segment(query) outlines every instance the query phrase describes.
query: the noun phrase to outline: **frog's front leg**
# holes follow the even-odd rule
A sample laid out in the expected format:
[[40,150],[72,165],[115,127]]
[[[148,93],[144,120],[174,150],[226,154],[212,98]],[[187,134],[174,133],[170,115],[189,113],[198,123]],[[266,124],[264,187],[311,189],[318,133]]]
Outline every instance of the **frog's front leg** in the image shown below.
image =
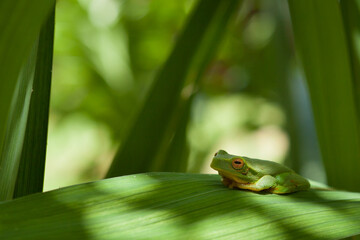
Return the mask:
[[234,186],[235,186],[242,189],[248,189],[254,191],[260,191],[264,190],[269,189],[276,186],[277,182],[277,179],[270,175],[264,175],[264,176],[254,183],[245,183],[233,182]]

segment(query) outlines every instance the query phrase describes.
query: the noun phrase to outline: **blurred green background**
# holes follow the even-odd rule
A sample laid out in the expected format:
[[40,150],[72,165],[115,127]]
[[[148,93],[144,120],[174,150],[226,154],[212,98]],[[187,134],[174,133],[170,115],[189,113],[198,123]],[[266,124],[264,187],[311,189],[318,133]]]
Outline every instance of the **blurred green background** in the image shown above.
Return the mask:
[[[44,190],[52,189],[103,178],[133,119],[155,75],[168,56],[187,17],[196,2],[188,0],[169,1],[161,0],[59,0],[56,7],[54,60],[48,143]],[[272,1],[242,1],[227,29],[216,55],[207,68],[191,107],[190,121],[186,131],[189,151],[187,172],[216,173],[208,167],[213,154],[220,148],[235,154],[281,162],[285,163],[310,179],[326,182],[317,142],[309,98],[303,74],[296,61],[291,24],[287,2],[282,0]]]

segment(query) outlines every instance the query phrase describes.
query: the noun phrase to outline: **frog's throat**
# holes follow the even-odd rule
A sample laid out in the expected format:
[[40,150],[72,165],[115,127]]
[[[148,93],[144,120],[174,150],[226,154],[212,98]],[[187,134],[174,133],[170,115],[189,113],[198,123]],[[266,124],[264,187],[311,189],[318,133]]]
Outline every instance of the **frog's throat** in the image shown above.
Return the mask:
[[239,183],[244,184],[248,184],[248,182],[246,181],[244,181],[229,173],[223,172],[225,171],[220,171],[218,170],[219,175],[223,178],[225,178],[233,181]]

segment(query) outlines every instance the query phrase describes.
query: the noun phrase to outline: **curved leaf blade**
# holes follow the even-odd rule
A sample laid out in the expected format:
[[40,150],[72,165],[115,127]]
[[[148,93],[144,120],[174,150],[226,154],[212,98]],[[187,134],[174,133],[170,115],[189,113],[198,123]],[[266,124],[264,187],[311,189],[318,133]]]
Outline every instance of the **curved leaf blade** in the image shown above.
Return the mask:
[[286,195],[262,194],[245,191],[227,189],[221,184],[219,176],[215,175],[172,173],[150,173],[118,177],[28,196],[8,202],[0,203],[0,238],[8,239],[145,239],[246,239],[250,237],[254,239],[277,239],[290,238],[331,239],[348,237],[360,233],[360,193],[340,191],[326,191],[312,190]]

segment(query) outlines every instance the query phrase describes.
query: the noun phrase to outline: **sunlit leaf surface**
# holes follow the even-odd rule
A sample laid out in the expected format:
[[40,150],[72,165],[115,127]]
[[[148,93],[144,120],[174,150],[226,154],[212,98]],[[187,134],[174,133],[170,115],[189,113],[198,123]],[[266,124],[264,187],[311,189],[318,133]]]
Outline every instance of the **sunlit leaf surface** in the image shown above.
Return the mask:
[[360,233],[360,193],[312,190],[286,195],[262,194],[245,191],[227,189],[221,184],[219,175],[184,174],[178,173],[151,173],[125,176],[69,187],[41,194],[36,194],[0,204],[0,239],[7,239],[196,239],[264,239],[332,239],[345,237]]

